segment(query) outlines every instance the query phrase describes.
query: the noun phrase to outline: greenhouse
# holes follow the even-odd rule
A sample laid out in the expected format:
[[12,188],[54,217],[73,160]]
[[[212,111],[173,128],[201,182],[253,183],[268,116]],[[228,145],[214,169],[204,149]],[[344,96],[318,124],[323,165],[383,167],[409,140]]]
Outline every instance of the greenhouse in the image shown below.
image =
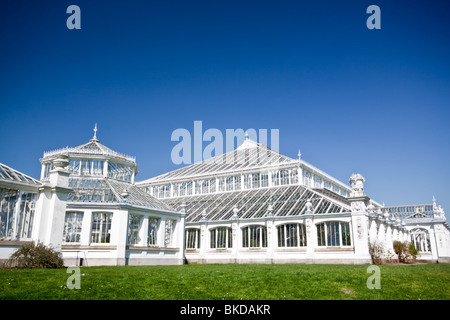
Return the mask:
[[417,259],[430,262],[450,262],[450,231],[443,208],[433,199],[429,204],[398,206],[384,206],[364,193],[365,178],[360,174],[352,174],[347,184],[342,182],[302,159],[300,152],[295,160],[247,138],[234,150],[146,180],[136,181],[138,170],[136,158],[114,151],[100,143],[95,126],[93,136],[88,142],[75,147],[67,147],[42,153],[40,181],[0,163],[0,260],[6,260],[14,250],[30,242],[40,242],[61,251],[66,265],[161,265],[191,263],[327,263],[360,264],[372,263],[372,247],[381,247],[385,258],[393,255],[393,241],[412,242],[419,252]]
[[[422,259],[433,261],[448,259],[450,246],[449,229],[442,209],[433,204],[420,206],[386,207],[369,198],[363,191],[364,177],[358,174],[352,175],[349,186],[303,160],[300,153],[297,160],[287,157],[247,138],[242,145],[230,152],[136,183],[144,190],[176,210],[186,211],[185,250],[186,260],[191,263],[370,263],[369,245],[380,242],[387,252],[393,252],[393,240],[419,242],[420,237],[410,233],[414,213],[431,214],[426,221],[422,216],[418,224],[423,224],[423,232],[429,236],[439,229],[440,247],[418,245]],[[423,251],[425,247],[430,251]]]

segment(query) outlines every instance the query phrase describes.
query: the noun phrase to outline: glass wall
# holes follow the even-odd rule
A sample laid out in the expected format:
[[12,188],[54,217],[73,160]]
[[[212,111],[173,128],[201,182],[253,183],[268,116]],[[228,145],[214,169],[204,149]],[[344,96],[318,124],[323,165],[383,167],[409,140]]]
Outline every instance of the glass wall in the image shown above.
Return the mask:
[[341,246],[351,246],[350,224],[346,222],[327,222],[325,223],[317,224],[317,236],[318,246],[325,246],[330,247]]
[[35,210],[35,206],[37,198],[37,194],[32,192],[28,192],[21,190],[0,189],[0,239],[7,240],[30,239],[32,230]]

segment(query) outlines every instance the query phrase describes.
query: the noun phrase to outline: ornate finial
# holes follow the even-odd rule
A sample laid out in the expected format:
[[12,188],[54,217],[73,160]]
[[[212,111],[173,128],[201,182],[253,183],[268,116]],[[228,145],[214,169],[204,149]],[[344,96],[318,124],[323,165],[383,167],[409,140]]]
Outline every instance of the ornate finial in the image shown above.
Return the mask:
[[95,126],[93,130],[94,131],[94,135],[92,139],[90,140],[93,141],[99,141],[97,138],[96,134],[98,130],[97,127],[97,123],[95,123]]
[[123,199],[122,200],[123,203],[129,203],[128,196],[129,198],[129,193],[127,189],[124,189],[121,194],[120,194]]
[[352,175],[349,180],[350,184],[351,184],[352,190],[351,196],[355,197],[356,196],[364,196],[364,186],[365,178],[360,174],[352,174]]
[[266,216],[268,217],[272,217],[273,215],[273,207],[271,203],[269,203],[267,210]]
[[312,206],[311,199],[308,199],[305,205],[306,207],[306,213],[307,213],[311,214],[312,212]]
[[245,135],[245,141],[248,141],[249,138],[248,133],[246,130]]
[[301,156],[300,147],[298,150],[298,160],[300,160]]

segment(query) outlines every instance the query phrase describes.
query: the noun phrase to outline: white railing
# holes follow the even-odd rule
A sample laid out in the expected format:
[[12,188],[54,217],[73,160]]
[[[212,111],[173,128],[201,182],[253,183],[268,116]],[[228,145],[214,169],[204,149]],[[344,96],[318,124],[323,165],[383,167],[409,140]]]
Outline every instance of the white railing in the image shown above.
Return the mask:
[[88,149],[88,148],[80,150],[79,148],[73,147],[66,147],[64,148],[58,149],[50,151],[44,152],[43,156],[44,158],[63,153],[69,153],[90,154],[99,154],[112,156],[122,158],[124,159],[135,163],[136,161],[136,157],[134,157],[123,154],[116,152],[111,152],[107,150],[101,149],[101,152],[97,149]]

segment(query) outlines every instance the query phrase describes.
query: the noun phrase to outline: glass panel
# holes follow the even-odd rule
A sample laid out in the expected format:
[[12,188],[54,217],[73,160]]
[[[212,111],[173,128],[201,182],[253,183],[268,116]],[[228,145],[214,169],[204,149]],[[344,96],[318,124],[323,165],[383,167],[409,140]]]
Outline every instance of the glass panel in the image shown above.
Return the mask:
[[123,181],[130,182],[133,174],[134,169],[133,168],[114,163],[115,162],[109,162],[108,165],[108,177]]
[[92,217],[93,217],[92,227],[91,234],[91,243],[110,243],[111,224],[112,220],[112,213],[93,213]]
[[327,233],[327,246],[338,246],[340,245],[339,240],[339,222],[328,222],[326,223]]
[[148,232],[147,245],[150,246],[156,246],[157,244],[157,236],[159,221],[159,219],[155,218],[149,218],[148,225]]
[[341,222],[342,243],[342,246],[350,246],[351,244],[350,229],[350,225],[349,223]]
[[129,217],[128,238],[128,244],[135,245],[140,243],[141,239],[139,234],[140,232],[143,217],[139,215],[130,215]]
[[175,220],[170,219],[166,219],[165,224],[165,234],[164,243],[165,247],[171,247],[173,244],[173,235],[175,224]]
[[32,228],[34,219],[35,204],[37,195],[34,193],[14,190],[0,189],[0,239],[27,239],[31,237]]
[[318,223],[317,228],[318,246],[326,246],[325,228],[325,224],[323,223],[319,224]]
[[79,243],[80,241],[82,226],[83,215],[85,215],[81,212],[68,212],[65,216],[65,222],[63,234],[63,242],[70,243]]

